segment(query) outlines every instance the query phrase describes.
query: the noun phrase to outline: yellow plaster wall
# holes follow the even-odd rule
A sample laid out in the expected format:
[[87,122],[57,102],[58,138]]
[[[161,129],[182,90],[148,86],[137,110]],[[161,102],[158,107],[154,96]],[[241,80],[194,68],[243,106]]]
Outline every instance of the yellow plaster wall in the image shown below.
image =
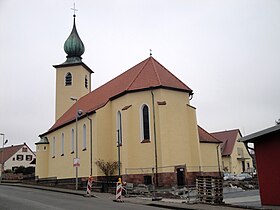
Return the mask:
[[[121,173],[137,174],[146,171],[151,172],[151,168],[155,166],[155,151],[153,111],[152,95],[150,91],[141,91],[127,94],[114,100],[109,102],[103,107],[96,111],[96,113],[90,116],[93,120],[93,176],[103,176],[103,174],[96,166],[95,162],[98,158],[107,161],[117,161],[118,157],[117,148],[117,112],[121,110],[122,118],[123,144],[121,147]],[[169,90],[157,89],[153,91],[154,96],[157,142],[158,164],[158,172],[174,172],[174,167],[179,166],[186,165],[188,171],[198,171],[203,162],[201,158],[201,146],[198,139],[198,135],[195,108],[188,106],[189,102],[189,98],[187,93]],[[46,160],[41,160],[41,162],[48,163],[48,168],[38,170],[39,177],[43,177],[46,173],[48,177],[66,178],[75,177],[75,169],[73,166],[73,160],[75,153],[71,155],[71,129],[75,127],[75,122],[47,135],[50,143],[48,155],[42,156],[39,151],[38,156]],[[78,120],[79,140],[79,157],[81,161],[81,166],[79,169],[79,177],[87,177],[90,171],[89,156],[90,149],[89,148],[89,121],[86,117]],[[140,112],[142,104],[147,104],[149,108],[150,119],[150,142],[146,143],[142,143],[140,132]],[[87,150],[82,152],[82,127],[85,123],[87,127]],[[61,157],[61,133],[64,132],[65,144],[65,154]],[[56,140],[56,154],[53,159],[52,152],[53,136]],[[214,154],[213,149],[205,147],[203,149],[209,151]],[[161,101],[166,101],[166,105],[157,105]],[[130,106],[127,110],[122,110],[125,106]]]
[[44,178],[49,177],[48,174],[49,164],[48,160],[49,152],[49,144],[39,144],[37,145],[36,146],[36,159],[35,176],[37,176],[39,178]]
[[[121,111],[122,116],[123,144],[121,147],[121,153],[122,173],[125,175],[126,169],[137,168],[150,167],[148,168],[154,167],[154,144],[153,127],[152,110],[151,93],[149,91],[145,91],[141,92],[131,93],[117,99],[112,102],[112,112],[113,136],[114,140],[113,145],[113,154],[117,161],[117,150],[116,143],[117,139],[116,126],[117,112]],[[148,143],[141,143],[142,139],[140,137],[140,109],[143,104],[147,104],[149,108],[150,118],[150,137],[151,141]],[[139,171],[135,170],[129,170],[129,173],[139,173]],[[126,106],[131,105],[131,107],[126,110],[121,110]]]
[[[220,171],[222,171],[222,161],[219,144],[213,143],[202,143],[200,144],[201,146],[202,160],[202,170],[205,172],[218,172],[220,166]],[[219,157],[219,161],[218,163],[218,159]],[[219,162],[220,164],[220,165],[218,164]]]
[[187,93],[162,89],[155,93],[155,101],[166,101],[166,105],[157,105],[157,102],[155,107],[156,113],[156,117],[158,127],[157,128],[159,134],[158,137],[158,141],[161,143],[160,148],[161,166],[165,166],[186,165],[188,172],[197,171],[197,170],[201,164],[200,149],[199,144],[195,108],[188,106],[189,102],[189,97]]
[[[60,67],[56,69],[56,103],[55,107],[56,109],[55,120],[59,119],[73,104],[74,102],[70,99],[71,95],[79,98],[85,95],[91,91],[91,84],[90,73],[81,65],[77,66]],[[70,86],[65,86],[65,76],[69,71],[72,75],[72,85]],[[88,81],[88,88],[85,88],[85,75],[87,75]]]

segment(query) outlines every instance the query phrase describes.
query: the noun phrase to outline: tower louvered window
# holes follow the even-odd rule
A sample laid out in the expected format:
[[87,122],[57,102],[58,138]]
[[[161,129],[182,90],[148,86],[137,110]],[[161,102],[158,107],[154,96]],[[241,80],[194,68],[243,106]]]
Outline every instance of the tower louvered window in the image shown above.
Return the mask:
[[71,86],[72,84],[72,74],[69,72],[68,72],[65,77],[65,86]]
[[86,74],[85,76],[85,88],[89,89],[88,88],[88,79]]

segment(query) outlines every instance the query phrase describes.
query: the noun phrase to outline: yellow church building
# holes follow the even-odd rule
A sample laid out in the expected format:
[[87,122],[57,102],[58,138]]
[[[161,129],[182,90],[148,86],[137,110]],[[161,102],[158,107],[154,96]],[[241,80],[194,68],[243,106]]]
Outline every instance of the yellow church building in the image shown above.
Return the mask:
[[[116,178],[119,174],[125,182],[149,184],[154,176],[153,181],[159,186],[165,186],[184,185],[193,183],[197,175],[206,175],[219,176],[221,167],[220,141],[197,125],[196,114],[196,108],[190,105],[190,100],[193,95],[193,91],[156,60],[151,56],[137,64],[123,73],[95,90],[91,91],[91,76],[92,70],[83,62],[81,56],[84,52],[85,48],[77,32],[74,14],[74,22],[72,31],[64,45],[64,49],[67,55],[67,60],[59,65],[54,65],[56,72],[56,89],[55,122],[51,128],[40,135],[41,140],[36,143],[36,154],[37,158],[36,171],[37,179],[54,178],[58,180],[73,179],[77,176],[80,180],[91,175],[97,180],[102,180],[105,176],[96,164],[96,160],[113,161],[120,161],[120,168],[115,173]],[[79,166],[77,171],[75,166]]]

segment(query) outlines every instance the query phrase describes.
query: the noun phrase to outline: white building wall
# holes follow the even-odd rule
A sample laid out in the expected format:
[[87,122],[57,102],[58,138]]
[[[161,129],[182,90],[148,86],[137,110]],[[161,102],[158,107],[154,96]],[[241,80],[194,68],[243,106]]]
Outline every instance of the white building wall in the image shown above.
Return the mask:
[[[26,146],[27,150],[25,153],[23,150],[23,148],[21,148],[5,162],[4,166],[4,170],[11,169],[14,167],[24,166],[25,167],[34,166],[35,168],[35,165],[31,165],[30,162],[35,158],[36,158],[35,154]],[[30,155],[32,157],[31,160],[27,160],[27,156]],[[22,154],[23,159],[22,160],[18,160],[18,159]]]

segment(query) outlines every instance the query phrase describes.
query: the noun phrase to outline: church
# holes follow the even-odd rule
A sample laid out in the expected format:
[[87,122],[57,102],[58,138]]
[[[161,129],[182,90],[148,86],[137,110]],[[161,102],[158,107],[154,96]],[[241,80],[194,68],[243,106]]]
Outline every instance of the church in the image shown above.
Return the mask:
[[67,55],[64,63],[54,66],[56,73],[56,87],[55,122],[47,131],[39,135],[41,140],[36,143],[36,176],[38,180],[52,178],[57,180],[74,179],[83,179],[93,175],[94,180],[103,180],[105,176],[95,163],[99,160],[118,162],[118,168],[113,174],[116,178],[120,176],[126,182],[138,184],[149,184],[153,182],[158,186],[166,186],[185,185],[193,183],[196,177],[203,175],[220,176],[221,163],[220,141],[197,125],[196,110],[190,103],[193,94],[193,90],[177,78],[151,55],[147,58],[100,87],[91,92],[91,75],[93,71],[83,62],[81,57],[86,49],[77,32],[74,15],[73,27],[70,35],[64,44],[64,50]]

